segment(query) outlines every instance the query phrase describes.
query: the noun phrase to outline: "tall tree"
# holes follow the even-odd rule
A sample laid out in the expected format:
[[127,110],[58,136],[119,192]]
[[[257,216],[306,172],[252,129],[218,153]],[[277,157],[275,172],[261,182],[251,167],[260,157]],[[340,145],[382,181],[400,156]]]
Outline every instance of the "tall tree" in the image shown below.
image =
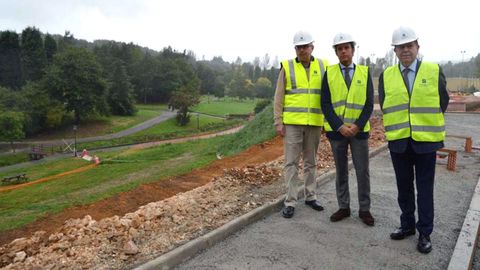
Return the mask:
[[105,80],[102,76],[102,70],[93,53],[86,49],[70,47],[55,55],[53,63],[48,69],[44,80],[45,86],[48,90],[51,96],[65,104],[65,109],[70,112],[74,112],[75,120],[77,124],[85,117],[93,113],[104,114],[108,114],[108,106],[106,103],[106,84]]
[[57,49],[57,44],[55,40],[51,35],[47,33],[45,36],[44,45],[46,58],[47,64],[51,64],[52,63],[54,54],[57,52],[58,48]]
[[149,97],[151,97],[152,93],[153,86],[152,86],[154,75],[158,69],[158,61],[151,54],[147,52],[143,57],[143,58],[140,62],[136,63],[136,65],[133,72],[131,81],[134,86],[134,89],[137,101],[141,101],[145,104],[149,101]]
[[23,72],[25,80],[30,81],[36,81],[42,78],[44,74],[44,70],[46,65],[46,56],[44,47],[44,43],[40,32],[37,28],[33,27],[28,27],[22,31],[21,40],[21,56]]
[[197,75],[201,82],[200,89],[201,94],[208,94],[212,93],[213,95],[215,84],[215,79],[216,77],[214,71],[209,66],[204,63],[198,63],[196,69]]
[[17,33],[10,31],[5,31],[0,33],[0,85],[14,89],[18,89],[22,86],[23,82],[21,66],[21,57],[20,50],[19,37]]
[[108,96],[108,102],[110,106],[112,113],[116,115],[134,115],[136,111],[134,103],[133,93],[133,89],[132,85],[129,80],[125,67],[122,63],[117,63],[112,80],[109,87]]

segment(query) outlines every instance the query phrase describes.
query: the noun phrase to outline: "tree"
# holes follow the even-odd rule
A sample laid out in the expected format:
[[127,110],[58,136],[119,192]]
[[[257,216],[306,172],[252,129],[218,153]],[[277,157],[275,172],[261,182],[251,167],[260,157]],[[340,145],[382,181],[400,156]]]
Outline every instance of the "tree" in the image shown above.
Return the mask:
[[[26,82],[28,83],[22,87],[20,92],[21,96],[17,99],[19,103],[19,110],[24,113],[24,130],[27,135],[34,134],[46,129],[48,127],[54,128],[60,126],[61,122],[65,113],[57,115],[54,116],[51,112],[54,108],[58,107],[63,108],[63,104],[58,101],[51,100],[49,94],[44,88],[41,82]],[[60,119],[60,121],[53,121],[48,117],[52,117],[55,119]]]
[[58,47],[58,51],[63,51],[70,47],[73,47],[75,39],[73,34],[70,31],[66,30],[63,37],[59,40]]
[[246,76],[240,71],[242,70],[238,70],[233,73],[233,77],[232,78],[228,84],[226,96],[236,97],[240,97],[239,98],[244,97],[244,92],[246,92]]
[[270,65],[270,55],[269,57],[268,53],[266,53],[262,60],[262,64],[261,64],[263,68],[264,69],[268,69]]
[[23,130],[23,117],[22,113],[12,111],[0,112],[0,140],[4,141],[8,141],[11,143],[12,151],[15,152],[13,141],[25,138],[25,134]]
[[260,77],[255,84],[254,90],[255,88],[255,93],[256,97],[263,98],[270,98],[272,97],[274,93],[274,89],[272,88],[272,84],[270,80],[269,79],[264,77]]
[[46,34],[44,42],[45,53],[46,57],[47,64],[51,64],[52,63],[54,54],[57,52],[57,44],[55,40],[50,34]]
[[22,31],[21,40],[21,56],[23,72],[25,80],[29,81],[36,81],[42,78],[44,74],[44,70],[46,65],[46,56],[43,42],[40,31],[34,27],[28,27]]
[[177,115],[176,120],[178,125],[183,126],[187,125],[190,120],[190,116],[188,112],[190,107],[195,105],[200,102],[200,95],[198,89],[193,88],[193,89],[186,85],[180,87],[177,91],[173,92],[172,96],[169,103],[174,106],[177,110]]
[[147,97],[151,97],[153,88],[152,86],[154,75],[159,65],[157,59],[153,57],[148,51],[143,57],[141,61],[137,63],[134,69],[132,77],[132,82],[134,86],[134,89],[137,101],[143,101],[145,105],[147,102]]
[[19,41],[19,37],[17,33],[10,31],[5,31],[0,34],[0,85],[14,89],[18,89],[22,86],[23,82],[21,66],[20,46]]
[[104,115],[108,114],[108,107],[105,96],[106,92],[106,84],[105,80],[102,76],[102,70],[93,53],[85,49],[70,47],[61,52],[57,53],[54,57],[54,61],[47,71],[44,82],[45,87],[53,98],[65,104],[66,111],[74,113],[75,123],[78,124],[82,118],[94,113]]
[[198,63],[196,69],[197,75],[201,82],[200,86],[200,90],[201,94],[209,94],[214,92],[215,82],[216,77],[214,71],[210,67],[203,63]]
[[129,80],[127,74],[125,67],[121,63],[117,63],[111,84],[110,85],[108,93],[108,102],[113,114],[118,115],[135,115],[136,109],[134,103],[133,93],[133,89],[132,85]]

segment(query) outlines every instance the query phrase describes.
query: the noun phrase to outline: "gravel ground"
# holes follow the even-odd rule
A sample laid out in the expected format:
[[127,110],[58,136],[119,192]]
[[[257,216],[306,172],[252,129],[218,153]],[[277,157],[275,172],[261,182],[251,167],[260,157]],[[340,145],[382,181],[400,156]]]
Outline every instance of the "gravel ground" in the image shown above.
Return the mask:
[[[295,216],[290,220],[282,218],[280,214],[273,214],[235,234],[219,244],[177,267],[179,269],[446,269],[452,253],[475,187],[480,175],[480,150],[469,154],[460,151],[457,157],[457,171],[446,170],[446,160],[438,159],[435,189],[435,227],[432,235],[433,251],[427,256],[416,251],[416,236],[402,241],[389,240],[388,234],[399,225],[399,216],[400,212],[396,199],[397,195],[393,170],[388,150],[371,159],[372,213],[376,218],[376,227],[368,227],[359,221],[355,178],[351,170],[350,186],[352,206],[352,217],[338,223],[331,223],[328,218],[337,208],[334,183],[330,182],[320,187],[317,191],[327,210],[319,213],[301,205],[297,209]],[[480,145],[479,114],[448,114],[446,118],[448,134],[460,134],[472,136],[474,145]],[[463,149],[464,140],[448,137],[446,143],[446,147],[459,150]],[[478,269],[478,262],[480,257],[477,252],[474,269]]]

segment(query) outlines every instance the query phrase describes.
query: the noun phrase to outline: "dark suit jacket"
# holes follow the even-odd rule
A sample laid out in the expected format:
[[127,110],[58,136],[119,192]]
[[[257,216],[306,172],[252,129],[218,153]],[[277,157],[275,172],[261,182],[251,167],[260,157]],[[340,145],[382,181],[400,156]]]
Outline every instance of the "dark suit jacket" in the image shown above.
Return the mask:
[[[411,138],[407,138],[393,141],[389,141],[389,148],[391,152],[402,153],[406,151],[408,145],[410,144],[414,152],[419,154],[435,152],[436,151],[444,146],[444,142],[418,142],[414,140],[410,137]],[[439,87],[440,105],[442,112],[445,112],[447,108],[449,100],[448,92],[446,86],[446,80],[441,68],[440,67],[439,76]],[[384,98],[385,100],[385,94],[383,76],[383,71],[379,78],[379,86],[378,90],[380,106],[383,108]],[[416,71],[417,73],[421,64],[421,61],[417,61],[417,66]],[[398,68],[400,69],[400,64],[398,64]]]
[[[321,106],[325,119],[329,123],[333,130],[326,133],[326,134],[329,139],[338,140],[344,138],[342,134],[337,131],[344,123],[337,115],[334,110],[331,100],[331,96],[329,87],[328,82],[328,71],[327,69],[322,80],[321,97]],[[370,70],[369,68],[367,79],[367,86],[366,101],[362,111],[359,117],[355,122],[359,129],[363,129],[370,117],[372,113],[373,109],[373,85],[370,74]],[[366,132],[358,132],[355,137],[358,139],[368,139],[370,133]],[[356,67],[354,64],[354,71]]]

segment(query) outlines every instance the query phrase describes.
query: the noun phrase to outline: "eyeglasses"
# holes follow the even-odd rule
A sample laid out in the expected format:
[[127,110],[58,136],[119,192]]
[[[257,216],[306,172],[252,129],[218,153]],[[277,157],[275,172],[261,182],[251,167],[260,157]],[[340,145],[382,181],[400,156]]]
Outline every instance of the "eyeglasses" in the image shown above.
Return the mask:
[[306,49],[312,46],[310,45],[312,44],[307,44],[303,45],[296,45],[295,48],[297,50]]

